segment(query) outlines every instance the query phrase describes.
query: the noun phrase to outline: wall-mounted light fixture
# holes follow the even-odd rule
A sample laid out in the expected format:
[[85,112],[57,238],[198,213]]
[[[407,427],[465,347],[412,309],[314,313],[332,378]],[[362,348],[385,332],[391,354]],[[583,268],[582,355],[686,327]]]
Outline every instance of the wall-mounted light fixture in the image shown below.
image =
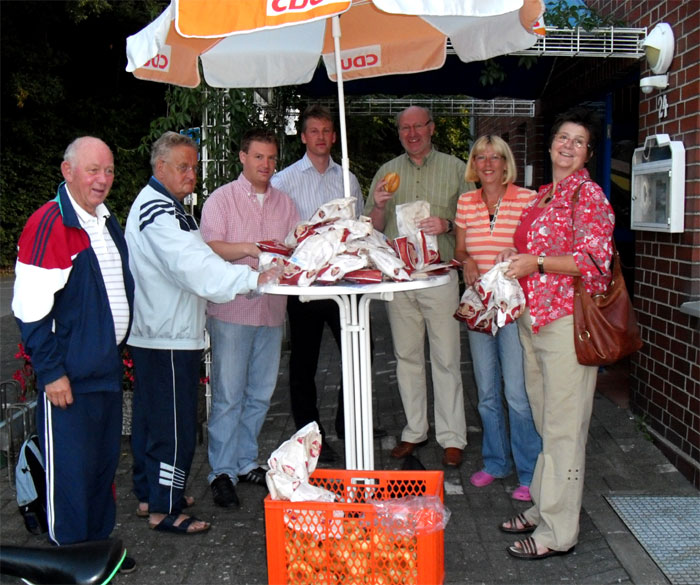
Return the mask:
[[670,25],[666,23],[659,23],[652,30],[647,37],[642,43],[646,56],[647,62],[652,72],[657,75],[645,77],[640,79],[640,88],[643,93],[650,93],[655,89],[665,89],[668,85],[668,75],[666,74],[671,64],[674,53],[674,36]]

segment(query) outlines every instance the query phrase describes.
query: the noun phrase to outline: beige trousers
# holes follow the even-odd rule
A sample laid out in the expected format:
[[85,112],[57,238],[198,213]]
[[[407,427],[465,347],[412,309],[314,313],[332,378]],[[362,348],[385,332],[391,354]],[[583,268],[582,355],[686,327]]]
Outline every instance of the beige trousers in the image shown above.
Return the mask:
[[529,310],[518,319],[520,338],[523,346],[526,389],[531,406],[535,426],[542,438],[542,451],[538,457],[530,489],[533,505],[524,514],[529,523],[538,525],[533,535],[537,543],[554,550],[566,551],[577,543],[579,529],[579,517],[583,493],[586,445],[598,370],[597,366],[583,366],[578,363],[574,346],[573,315],[563,317],[541,328],[536,335],[532,333]]
[[460,324],[453,316],[459,304],[459,292],[456,274],[454,270],[449,284],[422,290],[394,293],[394,300],[386,303],[397,364],[397,380],[407,422],[402,432],[402,440],[416,443],[425,440],[428,435],[428,403],[424,346],[427,329],[434,398],[434,412],[436,440],[443,448],[452,447],[463,449],[467,443],[464,398],[460,366]]

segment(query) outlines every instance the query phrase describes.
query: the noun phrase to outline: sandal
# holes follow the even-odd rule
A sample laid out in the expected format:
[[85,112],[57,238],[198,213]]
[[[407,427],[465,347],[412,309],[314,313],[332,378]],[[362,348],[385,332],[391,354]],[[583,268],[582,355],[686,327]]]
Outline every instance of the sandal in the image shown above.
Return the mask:
[[189,535],[201,533],[208,531],[211,526],[207,521],[204,527],[189,530],[190,526],[195,522],[201,522],[198,518],[191,516],[187,517],[177,525],[174,525],[179,516],[174,514],[169,514],[156,524],[149,523],[149,528],[158,531],[182,535]]
[[[515,534],[526,533],[535,530],[536,525],[529,523],[522,513],[514,517],[499,525],[499,528],[502,532]],[[518,522],[522,526],[518,529]]]
[[537,560],[547,558],[553,556],[565,555],[574,550],[574,547],[564,551],[549,549],[542,553],[537,553],[537,544],[533,537],[529,537],[523,540],[516,541],[515,545],[509,546],[506,550],[513,557],[525,560]]
[[[149,518],[148,502],[140,502],[135,512],[136,516],[140,518]],[[195,505],[195,498],[191,496],[184,496],[184,502],[182,508],[184,509],[192,507]],[[147,506],[143,509],[142,505]]]

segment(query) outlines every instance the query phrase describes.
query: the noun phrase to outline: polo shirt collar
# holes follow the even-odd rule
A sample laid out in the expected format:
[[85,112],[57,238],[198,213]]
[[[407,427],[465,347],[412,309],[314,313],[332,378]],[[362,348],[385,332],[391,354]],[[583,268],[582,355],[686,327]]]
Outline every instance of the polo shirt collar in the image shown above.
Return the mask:
[[422,165],[417,165],[410,157],[405,151],[404,155],[410,164],[416,168],[421,168],[429,164],[433,157],[435,153],[435,149],[432,145],[431,148],[427,155],[424,157]]
[[96,215],[94,216],[80,206],[73,197],[67,184],[65,184],[66,193],[76,214],[81,225],[96,221],[102,227],[111,214],[104,203],[100,203],[96,208]]
[[[249,195],[253,196],[258,194],[256,190],[253,187],[251,182],[246,178],[242,172],[241,172],[238,178],[238,180],[243,188]],[[266,190],[264,194],[267,196],[271,193],[271,184],[269,181]]]

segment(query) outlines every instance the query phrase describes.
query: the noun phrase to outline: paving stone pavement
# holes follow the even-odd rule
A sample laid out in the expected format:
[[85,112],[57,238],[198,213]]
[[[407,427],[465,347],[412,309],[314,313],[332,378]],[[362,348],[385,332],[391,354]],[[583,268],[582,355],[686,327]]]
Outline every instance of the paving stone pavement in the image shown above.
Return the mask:
[[[638,585],[670,583],[606,501],[606,495],[635,494],[663,496],[698,496],[698,492],[668,461],[643,433],[643,429],[627,410],[597,393],[587,449],[587,465],[579,542],[573,554],[528,563],[509,557],[504,549],[515,539],[498,531],[498,523],[528,507],[509,496],[518,485],[514,475],[478,490],[467,479],[480,468],[481,429],[465,331],[462,337],[462,363],[469,442],[461,468],[445,470],[445,505],[453,512],[445,533],[445,584],[599,584],[628,583]],[[121,538],[139,565],[134,573],[115,577],[115,584],[267,584],[263,488],[239,483],[240,509],[221,509],[214,506],[206,478],[209,470],[205,442],[197,447],[187,492],[197,500],[192,513],[213,523],[209,533],[187,537],[149,531],[146,520],[135,517],[136,501],[130,490],[130,449],[125,436],[116,480],[118,513],[114,536]],[[372,302],[372,331],[374,343],[374,419],[389,435],[375,442],[375,469],[398,470],[402,462],[389,458],[389,451],[395,445],[405,421],[396,382],[392,345],[383,301]],[[289,412],[287,353],[285,351],[272,404],[261,433],[260,450],[262,461],[295,431]],[[46,543],[45,537],[32,536],[24,530],[5,468],[0,471],[0,543],[36,547]],[[340,356],[327,330],[316,380],[321,394],[321,417],[327,429],[333,429],[336,390],[340,381]],[[441,469],[442,450],[431,435],[429,443],[418,452],[418,458],[429,469]],[[5,315],[0,323],[4,355],[15,341],[14,322]],[[329,440],[336,451],[343,454],[344,443],[331,435]],[[612,373],[606,371],[599,376],[599,387],[604,386]],[[3,576],[0,583],[17,583],[15,579]]]

